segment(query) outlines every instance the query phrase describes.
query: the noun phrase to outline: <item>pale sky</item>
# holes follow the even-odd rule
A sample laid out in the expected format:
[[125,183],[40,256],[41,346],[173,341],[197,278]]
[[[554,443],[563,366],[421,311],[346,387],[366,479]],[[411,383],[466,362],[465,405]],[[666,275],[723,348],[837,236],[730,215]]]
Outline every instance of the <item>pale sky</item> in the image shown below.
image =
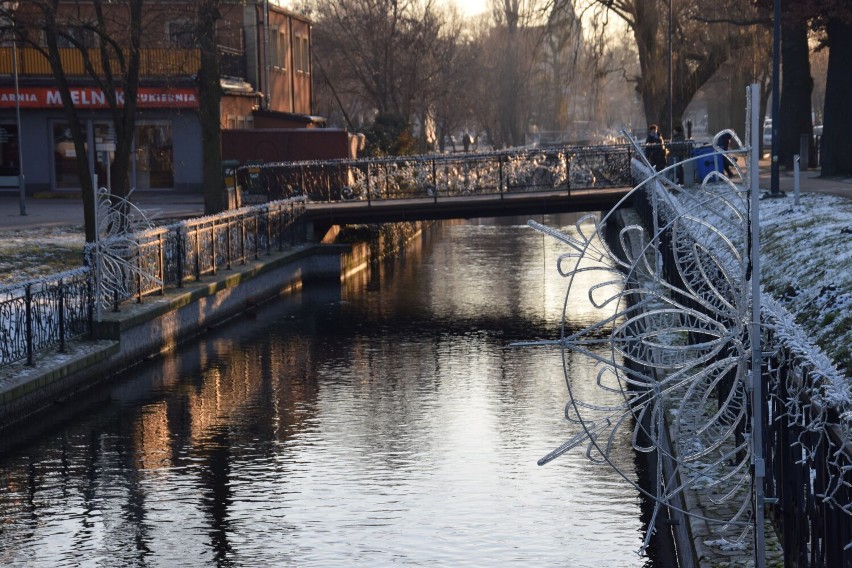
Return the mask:
[[487,0],[453,0],[456,5],[465,16],[475,15],[486,11],[487,7]]

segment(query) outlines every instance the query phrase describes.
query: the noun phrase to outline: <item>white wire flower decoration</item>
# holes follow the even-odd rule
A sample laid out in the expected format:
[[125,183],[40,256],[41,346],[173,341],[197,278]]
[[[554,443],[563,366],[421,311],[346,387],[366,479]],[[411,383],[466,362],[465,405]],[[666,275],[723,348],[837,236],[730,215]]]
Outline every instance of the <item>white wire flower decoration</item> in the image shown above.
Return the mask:
[[[517,343],[521,346],[555,345],[561,348],[568,395],[565,416],[572,429],[569,439],[538,462],[542,465],[576,447],[585,445],[588,459],[611,466],[655,503],[651,528],[664,509],[694,515],[695,509],[686,510],[683,499],[688,490],[691,498],[725,507],[707,507],[706,511],[726,510],[730,513],[707,515],[725,546],[743,546],[752,529],[751,440],[748,385],[750,353],[748,327],[751,320],[748,191],[714,169],[696,187],[684,188],[668,180],[675,166],[656,173],[646,164],[634,163],[634,169],[646,179],[599,222],[589,215],[577,222],[575,237],[530,221],[529,225],[565,244],[567,251],[558,258],[557,271],[567,282],[560,340]],[[613,449],[626,435],[636,451],[652,456],[657,487],[649,489],[636,482],[635,463]],[[591,358],[598,366],[595,386],[573,384],[568,360],[575,353]],[[599,313],[598,321],[581,329],[571,328],[569,311],[576,295],[582,295]],[[622,206],[631,201],[642,215],[645,227]],[[734,135],[735,152],[742,152],[742,142]],[[647,532],[643,549],[649,545],[653,530]],[[714,140],[714,151],[720,151],[718,144],[720,133]],[[731,160],[742,182],[741,168]],[[597,283],[588,288],[589,276]]]
[[154,227],[143,211],[130,201],[130,193],[124,197],[112,195],[107,188],[101,187],[96,194],[96,215],[97,241],[94,243],[98,307],[108,308],[116,299],[122,300],[132,296],[135,287],[141,287],[150,283],[161,285],[160,281],[149,271],[140,266],[138,259],[140,248],[136,235]]

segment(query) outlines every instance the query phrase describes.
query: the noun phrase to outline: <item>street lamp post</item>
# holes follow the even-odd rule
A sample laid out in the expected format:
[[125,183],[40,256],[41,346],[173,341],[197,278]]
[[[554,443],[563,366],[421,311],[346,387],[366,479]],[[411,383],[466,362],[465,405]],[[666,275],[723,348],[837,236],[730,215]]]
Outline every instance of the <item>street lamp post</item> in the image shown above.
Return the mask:
[[17,127],[17,139],[19,166],[19,173],[18,178],[20,215],[24,216],[27,215],[25,178],[23,160],[22,126],[21,121],[20,102],[17,49],[17,41],[13,38],[12,46],[13,56],[13,65],[15,96],[15,100]]
[[669,132],[668,130],[669,141],[671,141],[673,134],[673,53],[673,42],[672,38],[673,30],[673,0],[669,0],[668,29],[668,116],[668,122]]

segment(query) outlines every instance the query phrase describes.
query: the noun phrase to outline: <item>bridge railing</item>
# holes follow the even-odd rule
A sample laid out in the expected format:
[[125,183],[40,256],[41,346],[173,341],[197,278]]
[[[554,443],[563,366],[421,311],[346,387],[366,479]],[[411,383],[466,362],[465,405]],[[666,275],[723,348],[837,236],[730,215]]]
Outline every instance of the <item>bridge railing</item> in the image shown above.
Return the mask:
[[525,192],[587,190],[633,186],[630,164],[634,149],[626,144],[613,145],[530,148],[484,153],[410,156],[404,157],[271,163],[237,168],[237,178],[240,186],[255,193],[265,194],[270,200],[300,196],[319,202],[416,198],[435,198]]

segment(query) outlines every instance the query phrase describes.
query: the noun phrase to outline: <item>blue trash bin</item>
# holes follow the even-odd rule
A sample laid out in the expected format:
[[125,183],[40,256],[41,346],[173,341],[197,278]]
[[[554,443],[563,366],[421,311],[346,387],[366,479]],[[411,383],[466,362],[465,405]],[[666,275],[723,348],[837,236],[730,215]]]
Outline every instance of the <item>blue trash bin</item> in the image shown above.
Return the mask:
[[722,173],[723,169],[722,157],[711,145],[697,147],[691,152],[694,159],[696,176],[699,181],[703,180],[709,173],[714,171]]

